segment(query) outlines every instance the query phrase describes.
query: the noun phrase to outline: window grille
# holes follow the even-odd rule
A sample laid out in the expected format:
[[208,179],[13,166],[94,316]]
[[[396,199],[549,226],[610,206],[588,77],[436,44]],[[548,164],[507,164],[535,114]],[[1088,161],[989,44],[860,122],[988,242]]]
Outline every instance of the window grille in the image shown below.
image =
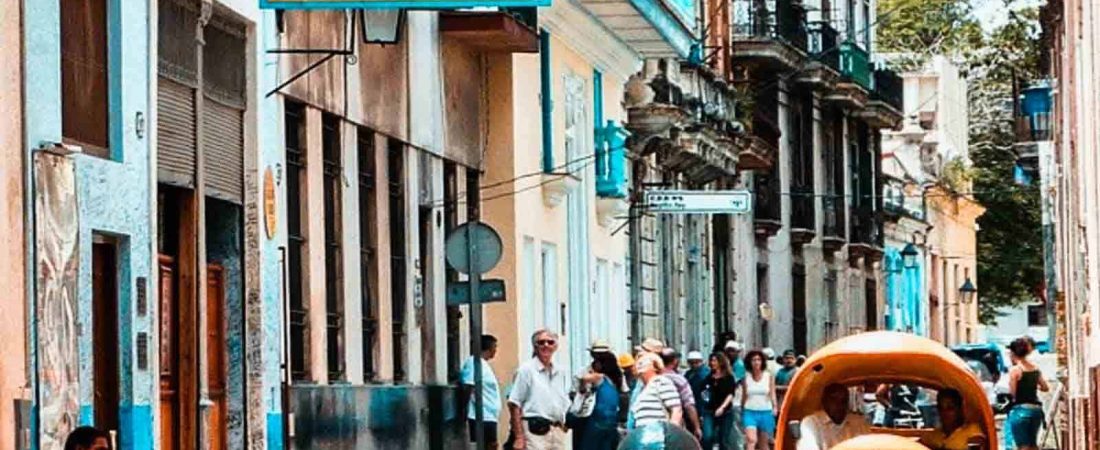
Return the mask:
[[345,380],[344,345],[343,327],[344,321],[341,244],[342,231],[341,212],[341,170],[340,119],[333,115],[325,114],[322,119],[322,140],[325,253],[326,317],[326,336],[328,377],[329,381]]
[[404,179],[405,164],[404,145],[397,141],[390,139],[388,147],[387,172],[389,183],[389,225],[391,268],[391,318],[394,373],[394,382],[407,382],[407,357],[406,310],[407,301],[406,292],[407,283],[406,276],[406,238],[405,184]]
[[377,214],[374,196],[376,166],[375,162],[374,133],[367,129],[359,128],[357,138],[358,165],[360,260],[360,276],[362,311],[362,352],[364,379],[370,381],[374,380],[377,376],[375,364],[374,351],[377,340],[378,318],[372,288],[375,284],[374,269],[377,263],[375,259],[375,234],[372,229]]
[[306,164],[305,151],[303,139],[304,131],[304,107],[299,104],[287,102],[285,109],[285,117],[286,177],[285,181],[287,205],[288,261],[287,268],[290,347],[288,354],[292,381],[302,381],[308,379],[309,343],[308,307],[305,302],[303,276],[304,270],[303,251],[306,241],[303,231],[303,223],[306,219],[303,206],[302,187]]

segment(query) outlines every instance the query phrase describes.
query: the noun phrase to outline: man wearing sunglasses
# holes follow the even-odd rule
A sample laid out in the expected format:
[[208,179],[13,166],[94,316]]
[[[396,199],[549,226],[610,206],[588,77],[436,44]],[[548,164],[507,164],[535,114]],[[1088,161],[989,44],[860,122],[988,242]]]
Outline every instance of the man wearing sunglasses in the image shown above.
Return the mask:
[[570,402],[566,392],[568,384],[568,375],[553,365],[553,354],[558,350],[558,337],[556,333],[544,329],[535,332],[532,337],[534,357],[521,365],[517,370],[515,381],[508,400],[508,406],[511,416],[511,424],[514,438],[513,449],[544,450],[553,450],[564,449],[566,444],[564,423]]

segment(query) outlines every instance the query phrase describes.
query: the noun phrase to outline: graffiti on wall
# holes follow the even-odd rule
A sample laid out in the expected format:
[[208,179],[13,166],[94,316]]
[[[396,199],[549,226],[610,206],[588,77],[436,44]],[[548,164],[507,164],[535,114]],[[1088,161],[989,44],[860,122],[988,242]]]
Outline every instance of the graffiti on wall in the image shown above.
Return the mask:
[[45,450],[62,449],[68,433],[77,426],[79,414],[78,381],[77,324],[78,216],[74,166],[71,158],[41,151],[34,155],[35,184],[36,288],[36,304],[38,372],[40,449]]

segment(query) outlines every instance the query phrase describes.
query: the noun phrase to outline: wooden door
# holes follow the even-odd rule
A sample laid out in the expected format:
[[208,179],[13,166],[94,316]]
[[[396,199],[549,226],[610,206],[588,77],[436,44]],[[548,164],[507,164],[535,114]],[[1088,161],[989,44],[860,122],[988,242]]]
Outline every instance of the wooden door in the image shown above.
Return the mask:
[[166,255],[159,255],[159,291],[158,295],[159,309],[160,355],[160,371],[159,378],[160,386],[161,450],[175,450],[179,448],[179,408],[180,404],[178,350],[178,303],[176,293],[175,260],[171,257]]
[[220,265],[208,264],[207,269],[206,323],[207,329],[207,367],[208,395],[211,402],[209,422],[210,450],[224,450],[226,443],[227,404],[226,399],[226,341],[224,308],[225,298],[224,271]]
[[95,352],[93,363],[94,377],[94,416],[95,426],[103,430],[118,430],[118,414],[120,379],[118,324],[118,303],[117,288],[118,284],[117,249],[114,243],[94,242],[93,246],[92,289],[93,293],[92,332],[96,348],[102,350]]

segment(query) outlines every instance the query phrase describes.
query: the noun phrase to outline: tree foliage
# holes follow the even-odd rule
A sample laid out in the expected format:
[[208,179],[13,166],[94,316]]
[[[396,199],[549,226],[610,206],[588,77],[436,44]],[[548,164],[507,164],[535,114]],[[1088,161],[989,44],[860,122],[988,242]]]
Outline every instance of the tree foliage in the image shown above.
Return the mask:
[[1011,149],[1014,142],[1013,121],[1014,82],[1035,80],[1039,75],[1038,11],[1034,8],[1017,10],[1012,0],[1002,0],[1009,15],[1007,23],[988,34],[983,32],[966,0],[882,0],[879,7],[882,14],[892,14],[879,28],[878,42],[882,51],[906,53],[905,64],[917,68],[933,55],[942,54],[955,61],[968,81],[970,159],[974,165],[967,175],[972,176],[973,195],[988,211],[979,219],[977,283],[979,287],[979,315],[982,323],[995,324],[1000,309],[1032,301],[1043,279],[1043,266],[1040,199],[1038,187],[1016,185],[1013,177],[1016,155]]

